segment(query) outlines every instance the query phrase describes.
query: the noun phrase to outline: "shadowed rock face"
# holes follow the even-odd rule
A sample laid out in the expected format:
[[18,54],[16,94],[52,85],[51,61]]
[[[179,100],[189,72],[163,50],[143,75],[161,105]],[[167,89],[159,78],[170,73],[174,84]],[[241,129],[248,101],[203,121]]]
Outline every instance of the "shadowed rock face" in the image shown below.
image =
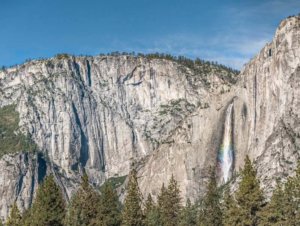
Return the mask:
[[229,72],[216,66],[209,66],[209,70],[193,70],[175,62],[161,59],[148,59],[143,57],[121,56],[75,57],[54,58],[47,60],[34,61],[0,72],[0,106],[15,104],[20,115],[20,131],[29,135],[34,140],[42,154],[13,154],[4,156],[0,161],[0,216],[6,217],[11,204],[16,200],[21,208],[27,208],[30,204],[39,181],[49,172],[53,171],[68,200],[79,184],[81,171],[85,168],[93,184],[100,185],[108,178],[127,175],[133,162],[138,169],[142,193],[157,195],[162,184],[168,180],[173,174],[179,182],[183,197],[190,197],[193,201],[203,194],[207,180],[209,166],[216,166],[217,154],[223,139],[226,110],[231,101],[233,114],[232,142],[234,146],[235,156],[234,172],[241,167],[246,154],[256,161],[258,172],[268,195],[277,177],[284,177],[291,173],[299,156],[299,138],[300,132],[299,107],[300,49],[299,44],[300,24],[298,16],[282,21],[273,40],[244,68],[234,85],[224,78]]

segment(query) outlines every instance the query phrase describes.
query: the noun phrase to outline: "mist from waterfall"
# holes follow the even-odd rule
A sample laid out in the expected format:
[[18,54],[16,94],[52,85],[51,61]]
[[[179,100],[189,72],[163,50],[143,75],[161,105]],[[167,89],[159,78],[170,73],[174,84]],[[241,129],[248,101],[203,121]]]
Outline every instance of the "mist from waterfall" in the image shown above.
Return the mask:
[[218,168],[219,172],[218,173],[220,181],[222,184],[228,182],[228,181],[232,175],[233,166],[234,162],[234,158],[233,139],[233,125],[232,121],[233,115],[233,103],[231,103],[227,108],[226,112],[224,128],[223,138],[218,154]]

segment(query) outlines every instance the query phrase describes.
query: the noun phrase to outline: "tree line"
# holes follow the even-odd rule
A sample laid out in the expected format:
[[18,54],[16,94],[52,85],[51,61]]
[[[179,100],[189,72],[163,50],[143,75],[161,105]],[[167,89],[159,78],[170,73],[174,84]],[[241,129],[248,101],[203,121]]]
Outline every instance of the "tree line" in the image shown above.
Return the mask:
[[110,183],[105,183],[99,192],[90,185],[86,174],[83,175],[80,187],[67,205],[60,188],[52,175],[47,176],[38,189],[32,207],[21,214],[15,202],[5,225],[10,226],[122,226],[245,226],[259,226],[280,225],[295,226],[300,224],[300,163],[296,170],[295,176],[288,178],[286,184],[278,183],[269,202],[265,199],[254,167],[250,159],[246,156],[244,167],[241,172],[239,185],[236,191],[231,191],[229,185],[218,187],[215,172],[211,169],[206,195],[194,204],[188,199],[185,205],[182,205],[179,186],[173,175],[167,185],[163,184],[156,200],[150,195],[144,200],[139,188],[136,170],[132,170],[128,179],[127,192],[123,205],[120,203],[118,195]]
[[110,53],[104,54],[100,54],[100,56],[121,56],[126,55],[124,56],[143,57],[149,59],[163,59],[173,61],[190,68],[190,69],[195,70],[197,66],[213,66],[218,67],[224,70],[234,74],[236,75],[240,73],[240,71],[224,65],[215,61],[213,61],[203,60],[199,58],[195,58],[194,60],[187,57],[181,55],[177,56],[165,53],[160,53],[158,52],[145,54],[141,53],[129,52],[120,52],[116,51]]
[[[181,55],[177,56],[171,55],[172,54],[161,53],[155,52],[157,53],[147,53],[149,54],[130,52],[125,52],[113,51],[115,52],[105,53],[107,54],[101,53],[97,55],[102,56],[124,56],[141,57],[149,59],[163,59],[173,61],[190,68],[190,69],[195,70],[196,70],[197,66],[208,66],[206,67],[214,66],[222,69],[228,72],[232,73],[236,75],[240,73],[240,71],[232,68],[223,64],[219,63],[216,61],[203,60],[199,58],[195,58],[195,60],[189,58]],[[70,57],[75,56],[74,54],[65,53],[61,53],[53,56],[59,60],[66,59]],[[0,66],[0,71],[6,71],[6,69],[19,66],[21,64],[14,64],[16,65],[7,66],[3,66],[5,65]],[[32,61],[33,59],[29,58],[25,59],[24,63],[27,63]],[[40,58],[35,59],[41,61],[45,61],[48,59],[40,57]],[[91,57],[93,56],[85,55],[78,55],[81,57]]]

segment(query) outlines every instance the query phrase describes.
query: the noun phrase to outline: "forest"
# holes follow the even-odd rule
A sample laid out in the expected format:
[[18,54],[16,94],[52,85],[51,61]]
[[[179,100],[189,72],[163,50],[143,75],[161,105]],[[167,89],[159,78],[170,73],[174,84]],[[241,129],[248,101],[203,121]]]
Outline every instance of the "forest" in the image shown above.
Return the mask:
[[218,186],[215,171],[211,168],[206,194],[196,202],[192,204],[189,198],[183,206],[180,189],[173,175],[167,184],[162,184],[160,193],[156,199],[149,194],[145,199],[139,189],[137,171],[132,169],[128,179],[125,199],[123,205],[119,200],[118,194],[111,183],[105,183],[99,191],[90,186],[87,174],[82,175],[82,183],[67,205],[60,188],[57,184],[53,175],[48,175],[39,187],[34,201],[31,207],[21,214],[15,201],[5,225],[10,226],[126,226],[224,226],[242,225],[246,226],[267,225],[285,225],[294,226],[299,225],[300,219],[300,163],[297,168],[294,176],[288,177],[285,183],[278,182],[271,199],[266,199],[257,177],[255,167],[247,155],[245,159],[244,167],[239,174],[240,181],[236,190],[230,189],[231,181],[222,186]]

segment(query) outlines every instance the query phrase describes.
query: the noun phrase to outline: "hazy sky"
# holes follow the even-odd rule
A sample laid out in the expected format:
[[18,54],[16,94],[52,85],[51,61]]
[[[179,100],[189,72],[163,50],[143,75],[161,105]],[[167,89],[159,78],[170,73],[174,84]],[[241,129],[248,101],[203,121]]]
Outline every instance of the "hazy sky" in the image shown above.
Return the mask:
[[141,52],[145,53],[154,52],[162,52],[185,56],[193,58],[198,57],[203,59],[216,61],[238,69],[261,49],[265,43],[271,40],[280,21],[287,16],[300,13],[300,0],[294,0],[206,0],[71,0],[0,0],[0,65],[10,65],[23,62],[26,58],[50,57],[58,53],[84,54],[93,55],[114,51]]

